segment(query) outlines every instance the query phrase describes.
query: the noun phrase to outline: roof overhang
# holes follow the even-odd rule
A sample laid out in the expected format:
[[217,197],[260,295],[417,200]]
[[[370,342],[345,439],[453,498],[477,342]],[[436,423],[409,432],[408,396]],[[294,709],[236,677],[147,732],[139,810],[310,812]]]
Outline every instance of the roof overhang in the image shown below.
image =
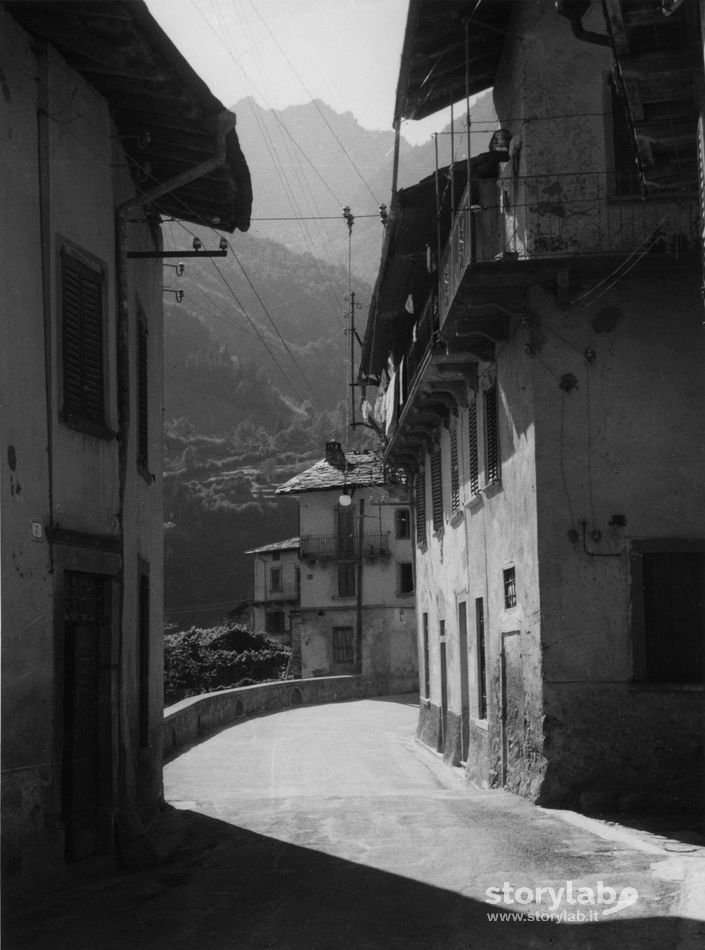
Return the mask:
[[3,4],[24,29],[54,46],[77,72],[107,100],[139,194],[144,194],[209,160],[217,152],[218,138],[223,132],[224,118],[229,120],[223,162],[207,174],[160,197],[153,206],[160,214],[232,232],[249,229],[252,200],[250,173],[234,128],[235,116],[228,116],[222,103],[213,95],[156,22],[142,0],[28,0]]
[[493,86],[504,44],[510,17],[515,0],[410,0],[395,106],[395,122],[401,119],[422,119],[466,97],[483,91]]

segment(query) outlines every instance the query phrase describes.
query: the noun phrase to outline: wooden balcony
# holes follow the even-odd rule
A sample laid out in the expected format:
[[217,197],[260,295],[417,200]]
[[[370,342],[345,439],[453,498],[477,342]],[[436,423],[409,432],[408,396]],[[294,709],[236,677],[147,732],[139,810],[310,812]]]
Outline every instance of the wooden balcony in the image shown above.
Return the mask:
[[[329,534],[301,536],[300,541],[300,557],[304,560],[312,561],[329,560],[343,561],[357,559],[359,552],[359,539],[356,533],[348,535]],[[365,531],[362,540],[362,556],[366,559],[373,559],[390,556],[389,532],[369,532]]]

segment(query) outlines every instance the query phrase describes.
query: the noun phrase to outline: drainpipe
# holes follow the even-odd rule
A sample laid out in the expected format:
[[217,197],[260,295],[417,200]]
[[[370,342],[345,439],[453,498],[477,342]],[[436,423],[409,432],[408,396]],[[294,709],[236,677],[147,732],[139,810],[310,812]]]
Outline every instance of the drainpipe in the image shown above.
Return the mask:
[[119,604],[118,626],[120,639],[118,647],[119,743],[119,782],[121,790],[121,807],[127,799],[127,774],[129,718],[123,686],[125,681],[124,661],[125,657],[123,628],[125,579],[125,535],[124,516],[127,480],[128,444],[130,414],[129,383],[130,376],[129,289],[127,273],[128,227],[129,216],[136,211],[183,186],[204,176],[224,164],[226,156],[226,134],[235,127],[236,116],[227,109],[216,117],[216,150],[212,157],[167,181],[141,194],[137,194],[116,207],[117,337],[118,441],[119,477],[119,506],[118,515],[121,549],[121,564],[118,578],[122,592]]

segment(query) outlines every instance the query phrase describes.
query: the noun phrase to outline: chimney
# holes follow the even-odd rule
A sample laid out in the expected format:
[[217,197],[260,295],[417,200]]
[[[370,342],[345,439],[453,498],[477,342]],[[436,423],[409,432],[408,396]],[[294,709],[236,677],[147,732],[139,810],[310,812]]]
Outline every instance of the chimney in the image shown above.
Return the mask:
[[341,443],[336,441],[330,441],[326,443],[326,451],[325,458],[328,463],[333,466],[340,469],[346,469],[346,457],[342,449]]

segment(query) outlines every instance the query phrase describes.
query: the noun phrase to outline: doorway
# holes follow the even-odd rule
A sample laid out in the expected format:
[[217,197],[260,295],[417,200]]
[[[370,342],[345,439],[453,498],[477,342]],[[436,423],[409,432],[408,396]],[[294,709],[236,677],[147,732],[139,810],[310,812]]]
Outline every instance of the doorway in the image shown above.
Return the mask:
[[100,785],[106,770],[106,738],[110,729],[110,696],[102,676],[109,664],[111,621],[110,579],[106,576],[73,571],[64,571],[64,731],[62,790],[62,807],[66,831],[66,857],[70,862],[96,853],[98,840],[98,813],[106,798]]
[[463,763],[467,762],[469,744],[470,712],[468,670],[468,646],[467,623],[467,609],[466,602],[462,601],[458,605],[459,655],[460,692],[461,700],[461,759]]

